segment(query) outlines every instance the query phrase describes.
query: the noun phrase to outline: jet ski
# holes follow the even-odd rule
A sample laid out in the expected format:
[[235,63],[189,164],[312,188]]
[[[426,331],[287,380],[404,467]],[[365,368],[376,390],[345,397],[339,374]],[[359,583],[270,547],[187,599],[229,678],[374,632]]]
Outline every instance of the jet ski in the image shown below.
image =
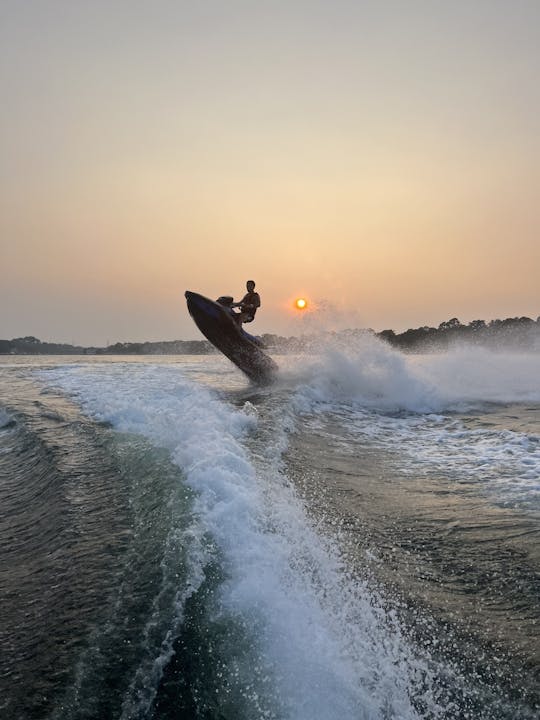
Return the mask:
[[191,291],[186,291],[185,295],[189,312],[196,325],[205,337],[255,383],[266,384],[272,382],[278,369],[276,364],[262,349],[262,344],[259,339],[245,331],[242,326],[235,318],[235,314],[231,306],[233,301],[232,297],[224,296],[215,301]]

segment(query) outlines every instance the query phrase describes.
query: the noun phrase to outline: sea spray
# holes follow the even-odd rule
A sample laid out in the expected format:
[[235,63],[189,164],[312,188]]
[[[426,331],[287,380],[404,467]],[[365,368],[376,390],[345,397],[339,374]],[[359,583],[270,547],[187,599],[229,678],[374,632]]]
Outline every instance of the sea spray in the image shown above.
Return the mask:
[[[124,432],[140,433],[169,450],[182,469],[189,487],[197,493],[193,512],[216,544],[224,575],[216,617],[241,618],[243,630],[251,636],[251,660],[260,668],[257,678],[272,678],[271,687],[266,680],[256,687],[252,678],[231,676],[229,686],[242,683],[252,689],[243,697],[277,717],[334,719],[348,717],[383,718],[397,716],[410,719],[418,717],[412,698],[418,691],[418,678],[428,674],[401,634],[396,618],[387,614],[367,586],[360,581],[351,582],[335,547],[314,530],[296,493],[276,469],[271,490],[260,481],[242,442],[245,433],[256,432],[256,416],[249,408],[237,410],[169,368],[130,368],[129,375],[121,365],[111,370],[73,369],[48,373],[46,378],[78,398],[86,412]],[[236,665],[235,673],[248,673],[249,664]],[[432,703],[432,717],[438,711]]]

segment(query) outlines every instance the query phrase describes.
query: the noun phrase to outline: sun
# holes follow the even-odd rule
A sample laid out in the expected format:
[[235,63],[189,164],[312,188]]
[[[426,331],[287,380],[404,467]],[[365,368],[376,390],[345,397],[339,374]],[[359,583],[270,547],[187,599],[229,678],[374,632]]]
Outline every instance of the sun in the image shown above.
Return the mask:
[[304,298],[297,298],[295,301],[294,305],[296,309],[301,310],[305,310],[307,307],[307,300]]

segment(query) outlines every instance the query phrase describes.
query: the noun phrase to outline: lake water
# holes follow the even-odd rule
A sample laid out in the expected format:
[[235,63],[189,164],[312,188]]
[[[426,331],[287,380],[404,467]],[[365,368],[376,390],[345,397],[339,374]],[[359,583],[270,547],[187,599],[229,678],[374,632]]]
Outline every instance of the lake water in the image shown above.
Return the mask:
[[540,356],[463,348],[444,355],[405,356],[368,337],[354,346],[328,349],[315,357],[275,357],[281,370],[274,386],[255,388],[222,356],[126,357],[4,357],[0,359],[0,707],[2,718],[204,720],[490,719],[513,720],[540,717]]

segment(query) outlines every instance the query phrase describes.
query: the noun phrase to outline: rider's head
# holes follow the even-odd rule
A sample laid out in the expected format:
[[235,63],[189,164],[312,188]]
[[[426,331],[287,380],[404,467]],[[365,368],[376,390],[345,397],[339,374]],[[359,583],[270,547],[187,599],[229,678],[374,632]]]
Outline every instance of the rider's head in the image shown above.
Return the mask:
[[254,290],[255,286],[255,282],[252,280],[248,280],[246,284],[246,289],[247,287],[248,292],[252,292]]

